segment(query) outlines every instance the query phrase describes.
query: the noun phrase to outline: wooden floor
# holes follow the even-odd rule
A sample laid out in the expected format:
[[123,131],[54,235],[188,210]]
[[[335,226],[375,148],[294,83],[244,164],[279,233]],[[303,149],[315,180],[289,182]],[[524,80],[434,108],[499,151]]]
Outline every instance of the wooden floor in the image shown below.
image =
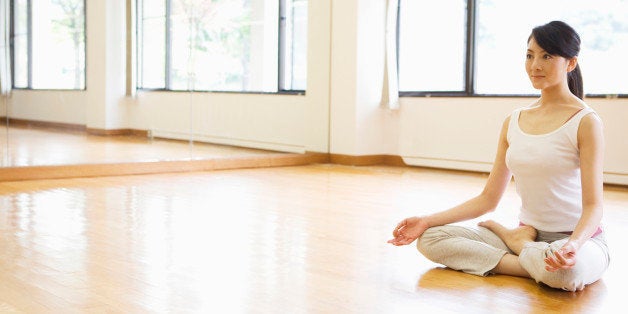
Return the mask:
[[270,151],[196,142],[161,139],[136,136],[107,136],[91,135],[85,132],[42,127],[11,127],[1,126],[0,131],[0,152],[2,156],[0,166],[5,167],[48,166],[83,164],[95,164],[162,161],[185,160],[197,160],[217,158],[226,158],[257,157],[278,153]]
[[[302,166],[126,176],[0,182],[0,313],[613,313],[625,306],[624,280],[628,279],[625,233],[628,222],[628,188],[607,187],[605,191],[605,226],[612,252],[611,266],[602,280],[577,293],[548,289],[529,280],[504,276],[478,277],[449,270],[425,260],[413,246],[394,247],[386,243],[395,224],[403,217],[439,210],[460,202],[480,191],[486,178],[483,174],[432,170],[409,167],[353,167],[324,164]],[[517,199],[511,186],[499,208],[491,217],[508,225],[515,225]]]

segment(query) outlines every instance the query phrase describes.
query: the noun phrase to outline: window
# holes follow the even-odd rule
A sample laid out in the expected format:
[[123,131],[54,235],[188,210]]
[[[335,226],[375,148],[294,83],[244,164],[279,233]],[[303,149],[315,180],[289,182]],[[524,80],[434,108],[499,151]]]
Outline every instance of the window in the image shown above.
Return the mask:
[[280,88],[286,90],[306,90],[307,61],[306,57],[307,41],[307,0],[285,0],[284,5],[281,6],[281,25],[280,34],[282,34],[280,48],[281,49]]
[[399,16],[400,22],[398,55],[399,53],[399,91],[435,91],[439,92],[452,91],[465,91],[466,39],[465,35],[466,25],[466,0],[458,0],[428,1],[424,0],[401,0]]
[[602,0],[598,1],[570,0],[545,1],[541,0],[519,1],[478,0],[458,1],[432,1],[400,0],[399,71],[400,91],[418,94],[432,94],[493,95],[533,95],[539,93],[531,87],[525,73],[524,62],[527,39],[533,27],[555,20],[563,20],[576,29],[582,40],[579,61],[583,75],[585,94],[590,95],[628,95],[628,86],[623,83],[622,75],[628,68],[628,59],[621,57],[628,54],[628,0]]
[[36,89],[73,89],[80,90],[85,89],[85,19],[84,0],[13,0],[12,4],[13,70],[13,88]]
[[205,91],[267,92],[305,89],[307,28],[307,0],[138,0],[138,61],[138,88],[149,89]]

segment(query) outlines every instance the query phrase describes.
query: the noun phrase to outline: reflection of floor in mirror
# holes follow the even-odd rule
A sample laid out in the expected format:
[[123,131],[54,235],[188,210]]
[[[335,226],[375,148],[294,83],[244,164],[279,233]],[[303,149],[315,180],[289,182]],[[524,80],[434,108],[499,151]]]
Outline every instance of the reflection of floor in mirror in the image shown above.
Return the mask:
[[271,151],[195,142],[160,139],[156,138],[152,139],[136,136],[109,136],[89,135],[85,132],[75,131],[64,131],[30,128],[11,128],[7,131],[4,127],[0,134],[0,152],[2,152],[2,166],[18,167],[27,166],[38,166],[103,163],[136,162],[174,160],[190,160],[218,158],[263,156],[278,153]]

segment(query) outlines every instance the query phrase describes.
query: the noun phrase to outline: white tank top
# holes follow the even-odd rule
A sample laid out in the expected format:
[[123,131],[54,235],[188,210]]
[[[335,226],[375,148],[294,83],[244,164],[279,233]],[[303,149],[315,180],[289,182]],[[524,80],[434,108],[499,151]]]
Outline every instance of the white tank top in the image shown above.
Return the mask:
[[518,121],[522,108],[515,110],[511,116],[507,136],[509,145],[506,155],[506,164],[513,174],[517,192],[522,200],[522,205],[519,217],[521,223],[532,226],[538,230],[553,232],[564,232],[573,231],[582,213],[582,194],[579,152],[577,140],[577,135],[580,122],[584,116],[595,111],[588,107],[581,110],[559,128],[549,133],[537,135],[527,134],[520,129]]

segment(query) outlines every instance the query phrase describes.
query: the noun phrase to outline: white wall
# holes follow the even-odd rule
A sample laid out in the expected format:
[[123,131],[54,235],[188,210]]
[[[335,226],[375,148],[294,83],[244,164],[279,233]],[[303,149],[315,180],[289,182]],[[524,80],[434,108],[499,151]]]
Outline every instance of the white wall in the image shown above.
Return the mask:
[[[126,128],[152,131],[157,136],[186,139],[191,137],[212,142],[296,152],[308,151],[358,156],[376,154],[399,155],[412,165],[483,171],[489,170],[495,153],[499,129],[503,120],[513,109],[531,102],[529,98],[461,98],[421,97],[401,98],[399,110],[389,110],[380,106],[383,65],[385,0],[309,0],[308,67],[307,95],[242,94],[230,93],[138,92],[135,98],[124,97],[124,0],[87,0],[88,56],[87,92],[32,91],[15,91],[8,108],[13,118],[82,124],[92,128],[109,129]],[[605,169],[607,183],[628,184],[628,147],[624,141],[628,126],[624,121],[628,114],[628,99],[595,99],[587,99],[605,121],[606,150]]]
[[519,98],[401,98],[400,103],[401,118],[400,123],[400,153],[407,163],[426,166],[485,171],[489,171],[496,151],[499,133],[502,123],[509,113],[517,107],[527,104],[531,100]]
[[359,1],[333,1],[332,10],[332,49],[331,82],[330,153],[356,156],[380,154],[397,155],[399,113],[380,106],[384,69],[385,1],[377,0],[361,0]]
[[[127,124],[127,117],[125,105],[126,45],[125,11],[126,5],[126,0],[91,1],[86,2],[87,15],[86,13],[87,29],[86,37],[87,53],[87,107],[85,123],[88,128],[101,129],[116,129],[125,128]],[[85,104],[75,104],[80,106]]]
[[86,115],[87,93],[80,91],[27,91],[13,90],[8,100],[8,105],[6,111],[8,116],[12,118],[40,121],[76,124],[84,125]]
[[[501,124],[513,109],[530,104],[534,100],[531,98],[401,98],[399,153],[406,162],[413,165],[482,171],[489,171],[495,154]],[[628,146],[626,139],[628,128],[626,121],[628,114],[628,99],[611,99],[591,98],[585,100],[600,116],[604,123],[604,129],[606,146],[605,155],[605,182],[628,185]]]
[[[329,79],[331,92],[330,103],[330,125],[329,152],[338,154],[357,155],[357,106],[357,84],[356,80],[357,74],[357,31],[358,15],[354,1],[332,1],[331,15],[332,31],[331,38],[331,71]],[[313,69],[308,68],[308,72]]]

